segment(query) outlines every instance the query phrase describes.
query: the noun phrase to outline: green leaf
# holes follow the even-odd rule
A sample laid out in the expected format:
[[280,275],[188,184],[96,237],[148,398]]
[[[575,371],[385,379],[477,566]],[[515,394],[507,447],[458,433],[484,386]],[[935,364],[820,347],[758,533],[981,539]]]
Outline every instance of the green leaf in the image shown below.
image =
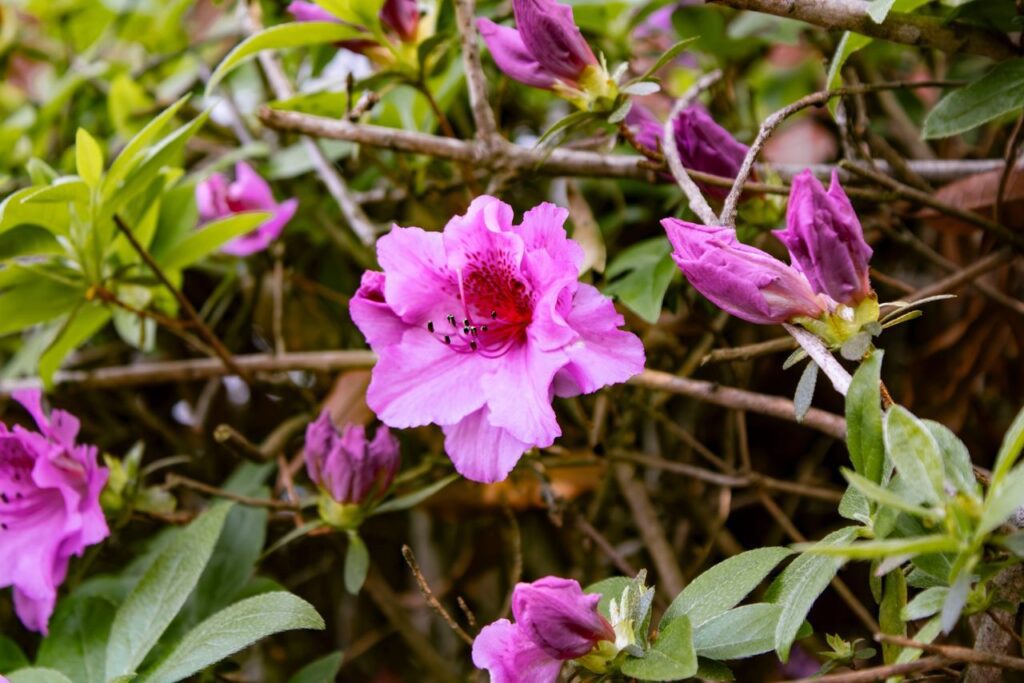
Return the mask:
[[[767,600],[782,607],[775,633],[774,645],[780,659],[784,662],[788,660],[790,649],[813,604],[828,585],[844,562],[844,559],[804,553],[793,561],[771,585],[766,595]],[[857,532],[856,527],[845,527],[826,536],[814,548],[819,548],[851,542]]]
[[0,635],[0,671],[14,671],[21,668],[29,666],[30,662],[16,643],[6,636]]
[[303,629],[322,630],[325,626],[323,620],[310,604],[295,595],[285,592],[275,592],[260,595],[243,600],[217,613],[201,623],[180,641],[151,672],[144,673],[138,683],[173,683],[184,679],[270,635],[288,630]]
[[[936,616],[917,631],[913,638],[916,641],[922,643],[930,643],[937,637],[941,630],[940,618]],[[915,661],[922,655],[921,649],[905,648],[897,657],[894,663],[903,663]]]
[[652,323],[656,322],[661,313],[664,297],[673,278],[678,273],[678,269],[671,255],[671,247],[665,239],[655,238],[637,243],[624,250],[609,264],[606,273],[608,279],[618,278],[603,288],[605,294],[618,297],[624,304],[645,320]]
[[370,516],[405,510],[411,508],[428,499],[459,478],[459,474],[451,474],[430,485],[412,493],[389,500],[376,507],[371,511]]
[[879,485],[843,467],[841,473],[853,487],[868,499],[885,506],[889,507],[921,517],[932,519],[941,519],[941,511],[924,508],[904,499],[896,492]]
[[696,673],[698,666],[693,644],[690,621],[684,617],[678,617],[670,622],[660,633],[658,638],[646,652],[643,658],[627,658],[621,669],[623,674],[647,681],[673,681],[687,678]]
[[1024,447],[1024,408],[1022,408],[1015,418],[1004,437],[993,468],[991,478],[992,486],[998,485],[1014,465],[1021,451]]
[[982,515],[977,531],[979,535],[988,533],[996,528],[1009,518],[1018,507],[1024,506],[1024,464],[1021,464],[1004,477],[998,485],[994,484],[990,487],[986,498]]
[[818,365],[813,361],[809,361],[805,367],[802,373],[795,392],[794,399],[795,418],[798,423],[802,422],[811,406],[818,376]]
[[642,74],[628,83],[626,87],[635,83],[650,79],[663,67],[669,63],[693,42],[699,39],[699,36],[691,36],[676,43],[660,56],[655,63]]
[[698,658],[698,670],[694,677],[703,681],[734,681],[735,677],[732,671],[725,665],[717,661],[704,658]]
[[[905,637],[907,632],[906,627],[902,614],[907,604],[907,587],[904,575],[900,569],[896,569],[887,573],[884,579],[884,592],[879,608],[879,624],[883,633]],[[900,646],[884,643],[882,647],[884,663],[889,664],[893,663],[901,650]]]
[[251,36],[238,45],[224,58],[211,75],[206,85],[206,95],[210,96],[221,80],[237,66],[261,51],[333,43],[350,39],[367,38],[367,33],[352,26],[331,22],[290,22],[269,28]]
[[904,555],[911,556],[921,554],[951,552],[959,549],[959,541],[954,537],[936,534],[909,538],[897,538],[859,542],[855,544],[823,546],[819,545],[806,549],[805,553],[827,556],[836,556],[851,559],[866,559]]
[[555,144],[559,139],[573,130],[590,122],[598,120],[602,116],[598,113],[589,111],[577,111],[567,115],[556,122],[543,132],[536,142],[536,146],[540,147],[551,144]]
[[79,683],[106,683],[105,666],[106,644],[116,609],[108,600],[97,597],[72,595],[60,602],[50,624],[50,634],[42,641],[36,661],[38,665],[58,670]]
[[10,195],[0,203],[0,234],[20,226],[31,225],[43,228],[55,234],[64,235],[68,233],[70,221],[69,207],[67,203],[25,203],[26,199],[39,192],[40,187],[36,186],[23,189]]
[[187,235],[180,241],[167,249],[166,253],[154,254],[154,258],[166,269],[171,270],[181,269],[194,264],[232,240],[253,231],[273,215],[267,212],[241,212],[228,217],[209,222]]
[[22,281],[15,287],[5,290],[0,286],[0,336],[22,331],[27,328],[56,318],[70,311],[80,302],[84,300],[84,291],[39,274],[34,268],[7,268],[13,277],[17,275]]
[[368,572],[370,559],[368,550],[364,542],[356,532],[348,532],[349,542],[344,569],[344,580],[347,591],[353,595],[358,595],[365,580]]
[[618,600],[626,589],[631,584],[631,580],[625,577],[616,576],[607,578],[589,585],[584,588],[584,593],[591,594],[599,594],[601,598],[598,605],[598,609],[605,617],[609,617],[610,610],[609,605],[612,600]]
[[97,141],[83,128],[78,128],[76,135],[76,144],[75,148],[76,158],[76,166],[78,174],[86,184],[93,188],[99,187],[103,169],[103,152]]
[[121,183],[144,157],[147,149],[169,124],[191,95],[185,95],[172,104],[153,119],[129,141],[112,163],[107,173],[103,187],[103,197],[108,198],[118,189]]
[[862,493],[852,486],[848,486],[841,499],[838,508],[838,513],[843,517],[850,520],[860,522],[865,525],[871,526],[871,508],[868,500]]
[[[844,32],[838,43],[830,64],[826,79],[826,90],[833,90],[842,86],[842,69],[849,57],[854,53],[870,44],[873,39],[867,36],[851,32]],[[840,98],[831,98],[828,103],[828,108],[834,117]]]
[[884,355],[884,351],[876,350],[860,366],[854,374],[846,399],[847,445],[855,471],[875,483],[881,482],[885,459],[883,438],[881,400],[880,396],[881,368]]
[[670,605],[662,618],[662,625],[682,615],[687,616],[697,630],[706,622],[735,606],[745,597],[784,559],[793,553],[790,549],[781,547],[766,547],[747,551],[727,559],[704,572],[683,589]]
[[133,674],[179,611],[198,581],[210,557],[232,503],[217,503],[174,538],[148,569],[116,614],[107,646],[106,678]]
[[1024,57],[1001,62],[981,78],[972,82],[964,88],[950,93],[935,106],[925,119],[922,134],[927,139],[951,136],[974,128],[1005,114],[1021,109],[1024,105]]
[[660,91],[661,87],[657,81],[649,80],[636,80],[623,87],[620,92],[627,95],[640,96],[644,96],[651,95]]
[[58,179],[51,186],[32,188],[31,192],[25,195],[21,201],[25,204],[54,203],[62,204],[70,202],[85,205],[91,200],[90,187],[85,181],[75,177],[63,177]]
[[42,354],[39,361],[39,373],[46,387],[51,386],[52,378],[67,355],[92,337],[107,324],[111,316],[111,310],[104,306],[83,302],[71,315],[59,331],[57,336]]
[[949,589],[944,586],[936,586],[924,590],[916,595],[902,610],[900,616],[905,621],[913,621],[933,616],[939,612],[946,599]]
[[914,496],[913,503],[926,502],[936,505],[940,504],[944,496],[944,469],[938,444],[926,426],[911,413],[901,406],[891,406],[886,415],[883,429],[886,453],[895,465],[908,492]]
[[693,641],[696,653],[700,656],[718,660],[728,660],[745,658],[770,651],[774,648],[774,636],[782,606],[765,603],[757,603],[728,610],[695,629]]
[[892,8],[896,0],[871,0],[867,9],[867,13],[875,23],[882,23]]
[[965,445],[955,435],[952,431],[939,423],[929,420],[922,420],[938,445],[942,456],[946,480],[953,483],[959,491],[977,497],[979,486],[973,471],[973,466],[970,455]]
[[9,683],[72,683],[72,681],[62,673],[53,669],[36,667],[34,668],[21,669],[7,675]]
[[343,651],[338,651],[320,658],[307,665],[290,678],[288,683],[331,683],[335,680],[343,662]]

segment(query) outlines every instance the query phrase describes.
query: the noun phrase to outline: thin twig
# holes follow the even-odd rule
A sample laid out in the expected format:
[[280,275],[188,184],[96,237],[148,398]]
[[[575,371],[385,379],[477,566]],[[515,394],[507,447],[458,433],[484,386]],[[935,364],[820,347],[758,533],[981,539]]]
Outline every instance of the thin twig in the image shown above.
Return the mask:
[[258,507],[278,510],[295,511],[299,510],[299,504],[286,501],[252,497],[239,494],[206,484],[196,480],[169,472],[163,485],[165,489],[180,487],[192,489],[210,495],[231,500],[250,507]]
[[212,349],[227,369],[247,382],[250,380],[248,373],[238,366],[230,352],[204,322],[190,302],[184,295],[170,280],[146,249],[136,238],[132,231],[119,216],[115,214],[113,220],[116,226],[132,247],[161,283],[175,299],[181,307],[199,334]]
[[1024,659],[994,653],[984,652],[969,648],[958,646],[919,642],[905,637],[877,632],[874,637],[878,642],[895,644],[907,648],[912,648],[939,655],[949,660],[980,664],[1016,671],[1024,671]]
[[575,519],[576,524],[585,535],[592,540],[612,562],[618,570],[626,576],[631,577],[636,576],[638,570],[616,550],[609,540],[598,531],[581,515],[577,515]]
[[1017,151],[1024,139],[1024,113],[1020,113],[1006,146],[1006,150],[1004,155],[1005,165],[1000,175],[993,212],[993,219],[995,223],[1001,224],[1007,186],[1010,176],[1014,171],[1015,162],[1017,157]]
[[829,675],[807,677],[794,680],[790,683],[870,683],[908,674],[924,672],[944,668],[953,661],[943,657],[930,657],[911,662],[894,664]]
[[402,545],[402,554],[416,581],[425,600],[435,612],[439,614],[457,636],[467,644],[472,645],[473,639],[453,618],[434,595],[416,560],[410,545]]
[[989,219],[977,213],[948,204],[937,199],[932,195],[908,186],[878,172],[855,163],[845,160],[840,163],[841,167],[891,190],[897,193],[904,198],[924,206],[931,207],[942,213],[975,225],[990,233],[994,236],[1019,248],[1024,247],[1024,237]]
[[909,302],[919,301],[938,294],[949,293],[1002,266],[1013,260],[1014,253],[1008,248],[993,253],[986,256],[967,267],[954,273],[943,279],[935,282],[907,296]]
[[688,199],[691,210],[707,225],[718,225],[718,219],[699,188],[687,172],[681,161],[675,137],[674,121],[681,112],[693,103],[702,92],[709,88],[721,78],[722,73],[719,69],[705,75],[681,97],[677,99],[668,117],[663,125],[661,136],[661,148],[673,177]]
[[263,463],[269,458],[254,444],[248,439],[228,424],[220,424],[215,429],[213,435],[215,441],[222,444],[234,453],[247,460],[258,463]]
[[835,89],[816,92],[806,96],[769,115],[763,122],[755,139],[750,147],[719,216],[719,223],[731,227],[735,226],[736,210],[746,182],[749,177],[757,158],[770,136],[787,118],[808,107],[821,105],[836,97],[886,90],[925,87],[939,87],[951,85],[946,81],[900,81],[882,83],[853,85]]
[[757,357],[795,350],[798,344],[795,339],[789,336],[753,344],[730,348],[716,349],[705,355],[701,360],[700,365],[750,360]]
[[498,134],[496,120],[487,98],[486,83],[480,56],[475,23],[475,0],[455,0],[456,19],[459,32],[464,69],[471,108],[478,138],[485,143],[498,141]]

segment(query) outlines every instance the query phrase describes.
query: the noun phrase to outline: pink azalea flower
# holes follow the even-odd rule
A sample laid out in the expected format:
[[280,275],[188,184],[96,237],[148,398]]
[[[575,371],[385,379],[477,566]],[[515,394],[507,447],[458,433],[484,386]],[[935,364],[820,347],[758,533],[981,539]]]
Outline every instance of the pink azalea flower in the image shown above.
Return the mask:
[[308,475],[315,484],[329,494],[333,500],[341,504],[361,504],[372,493],[383,494],[394,479],[400,465],[399,443],[386,427],[380,427],[372,440],[367,439],[363,425],[348,425],[341,432],[333,425],[329,410],[324,410],[316,421],[309,424],[306,431],[305,458]]
[[226,253],[242,257],[265,250],[278,237],[297,210],[298,202],[294,197],[278,204],[274,198],[268,183],[248,164],[240,161],[236,166],[236,180],[230,184],[222,174],[217,172],[196,186],[196,200],[201,220],[205,222],[247,211],[267,211],[273,214],[268,220],[249,233],[238,237],[221,248]]
[[26,628],[45,633],[56,602],[57,589],[65,578],[71,556],[81,556],[85,548],[107,538],[109,531],[98,499],[108,476],[108,470],[97,466],[97,448],[75,444],[80,421],[64,411],[54,410],[49,417],[42,411],[40,391],[22,391],[14,396],[35,419],[39,432],[33,432],[16,425],[12,431],[0,422],[0,587],[14,586],[14,608]]
[[617,328],[624,322],[610,301],[591,286],[577,282],[583,250],[566,236],[563,226],[568,211],[545,202],[526,213],[521,224],[514,225],[512,208],[494,197],[477,197],[465,215],[452,218],[441,234],[397,226],[378,241],[378,258],[384,273],[367,273],[350,306],[351,316],[379,357],[368,392],[368,403],[384,423],[400,429],[434,423],[443,426],[446,450],[460,473],[478,482],[503,480],[528,448],[550,446],[561,433],[551,405],[552,395],[573,396],[624,381],[642,370],[645,355],[638,337]]
[[475,639],[472,652],[474,665],[491,673],[491,683],[554,683],[557,679],[563,662],[585,656],[602,640],[615,641],[615,633],[610,624],[597,611],[600,595],[584,595],[578,581],[549,576],[529,584],[520,583],[514,588],[512,606],[515,623],[501,619],[485,627]]

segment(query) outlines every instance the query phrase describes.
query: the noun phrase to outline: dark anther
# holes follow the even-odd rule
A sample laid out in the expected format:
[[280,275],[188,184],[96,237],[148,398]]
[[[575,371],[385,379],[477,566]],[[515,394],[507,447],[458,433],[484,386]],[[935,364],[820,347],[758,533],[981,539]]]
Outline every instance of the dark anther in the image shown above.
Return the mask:
[[491,317],[492,319],[496,319],[497,317],[497,312],[496,310],[492,310],[491,313]]
[[470,325],[470,321],[467,317],[467,319],[465,319],[464,318],[463,325],[467,327]]
[[454,315],[450,314],[446,317],[448,321],[452,327],[456,327],[456,320]]
[[5,493],[0,492],[0,499],[4,504],[8,504],[9,500]]
[[428,331],[431,333],[435,332],[434,331],[434,325],[432,321],[428,321],[427,326]]
[[487,332],[488,331],[488,327],[487,325],[483,325],[481,328],[481,329],[483,332]]
[[471,341],[470,343],[470,347],[473,351],[477,350],[477,344],[475,341]]
[[446,344],[450,344],[451,342],[450,336],[446,335],[444,337],[444,343]]
[[5,531],[9,528],[8,527],[5,523],[0,523],[0,529],[1,529]]
[[470,330],[470,328],[468,327],[463,327],[463,331],[462,329],[464,335],[469,334]]

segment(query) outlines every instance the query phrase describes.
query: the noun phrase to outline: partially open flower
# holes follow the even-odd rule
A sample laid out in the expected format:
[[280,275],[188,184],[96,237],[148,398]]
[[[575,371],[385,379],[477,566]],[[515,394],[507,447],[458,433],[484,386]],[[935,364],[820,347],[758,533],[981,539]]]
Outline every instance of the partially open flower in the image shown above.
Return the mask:
[[244,257],[264,250],[278,237],[297,210],[298,202],[294,197],[278,204],[274,198],[268,183],[248,164],[241,162],[236,165],[236,179],[231,183],[220,173],[213,174],[196,186],[196,200],[201,220],[208,221],[227,217],[236,213],[251,211],[265,211],[274,214],[254,230],[231,241],[222,248],[225,253]]
[[[739,142],[725,129],[715,122],[703,108],[695,105],[684,109],[673,121],[674,138],[681,162],[685,168],[735,180],[749,147]],[[630,127],[638,143],[651,150],[659,150],[663,126],[652,113],[640,104],[634,103],[625,120]],[[697,183],[706,194],[722,199],[728,194],[729,188]]]
[[453,217],[442,233],[396,226],[376,243],[382,273],[367,273],[348,310],[378,357],[367,394],[368,404],[384,423],[400,429],[434,423],[443,426],[446,450],[460,474],[479,482],[503,480],[528,448],[549,446],[561,433],[551,402],[553,396],[573,396],[626,380],[643,369],[644,352],[637,336],[617,328],[624,322],[610,301],[593,286],[577,281],[584,253],[562,228],[569,212],[548,203],[526,212],[520,224],[514,224],[512,207],[486,195],[473,201],[465,215]]
[[99,501],[109,471],[97,465],[97,448],[75,443],[80,421],[64,411],[54,410],[48,417],[42,408],[40,391],[24,391],[14,396],[34,418],[39,431],[31,431],[16,425],[12,431],[0,422],[0,587],[14,586],[14,608],[25,627],[45,634],[55,605],[58,587],[64,581],[71,556],[81,556],[87,546],[98,543],[110,534]]
[[571,7],[552,0],[513,0],[513,9],[516,21],[516,29],[498,25],[488,19],[482,18],[477,21],[478,29],[499,68],[508,76],[529,86],[555,90],[584,108],[595,99],[610,96],[611,90],[609,78],[575,23]]
[[673,257],[688,280],[699,292],[728,313],[757,324],[776,324],[802,317],[817,318],[826,313],[826,304],[822,297],[815,293],[802,273],[761,250],[738,241],[732,229],[695,224],[668,217],[661,222],[674,248]]
[[513,592],[512,607],[515,623],[502,619],[486,626],[473,643],[473,662],[479,668],[489,670],[492,683],[547,683],[556,681],[563,662],[586,656],[603,642],[614,641],[616,636],[611,624],[596,610],[601,597],[596,594],[585,595],[577,581],[549,576],[529,584],[519,582]]
[[848,198],[839,183],[837,171],[833,171],[830,186],[827,192],[810,170],[805,170],[793,178],[787,211],[787,229],[773,233],[788,247],[794,266],[804,273],[816,292],[826,294],[838,303],[854,306],[868,296],[871,290],[869,279],[868,264],[873,251],[865,241],[860,223]]
[[387,490],[399,468],[400,462],[399,444],[387,427],[381,426],[372,440],[367,439],[363,425],[350,425],[339,431],[332,422],[329,411],[324,410],[318,419],[309,425],[306,432],[305,456],[307,472],[311,480],[335,502],[343,505],[364,503],[371,494],[381,495]]

